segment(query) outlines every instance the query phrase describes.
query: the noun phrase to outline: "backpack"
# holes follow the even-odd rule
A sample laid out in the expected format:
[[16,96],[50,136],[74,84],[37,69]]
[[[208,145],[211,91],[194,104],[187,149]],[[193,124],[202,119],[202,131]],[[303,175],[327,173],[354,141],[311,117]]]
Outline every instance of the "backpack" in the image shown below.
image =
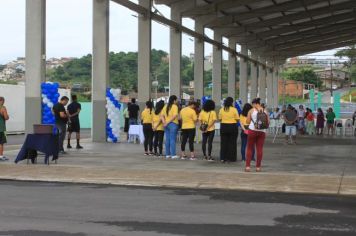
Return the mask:
[[268,116],[264,111],[264,109],[259,111],[258,110],[257,115],[256,122],[254,122],[255,128],[258,130],[268,129],[269,127]]

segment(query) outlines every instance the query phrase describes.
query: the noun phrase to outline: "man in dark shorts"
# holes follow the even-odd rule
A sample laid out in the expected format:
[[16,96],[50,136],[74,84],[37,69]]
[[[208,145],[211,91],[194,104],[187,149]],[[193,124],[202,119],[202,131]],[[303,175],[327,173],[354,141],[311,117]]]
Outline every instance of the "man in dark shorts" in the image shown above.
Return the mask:
[[68,142],[67,147],[68,149],[72,148],[71,143],[70,145],[71,135],[74,131],[76,133],[76,137],[77,143],[76,147],[77,149],[81,149],[83,148],[80,144],[80,125],[79,114],[81,110],[81,104],[77,102],[77,97],[76,95],[72,95],[72,103],[68,106],[67,111],[68,109],[69,118],[68,133],[69,131],[68,138]]
[[63,147],[63,143],[66,135],[66,131],[68,119],[68,115],[65,109],[65,106],[68,104],[69,98],[65,96],[63,96],[58,103],[53,106],[52,110],[54,114],[55,118],[55,124],[58,131],[59,139],[59,150],[61,154],[65,154],[64,148]]
[[9,159],[3,155],[4,148],[4,144],[7,143],[6,132],[6,122],[9,118],[6,107],[4,105],[5,101],[4,97],[0,97],[0,161],[8,161]]

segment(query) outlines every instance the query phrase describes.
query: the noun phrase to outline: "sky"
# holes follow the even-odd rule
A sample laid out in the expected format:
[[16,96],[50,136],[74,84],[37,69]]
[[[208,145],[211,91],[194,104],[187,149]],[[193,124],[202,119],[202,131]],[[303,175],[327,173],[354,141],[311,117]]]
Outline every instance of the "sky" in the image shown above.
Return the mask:
[[[56,57],[80,57],[92,52],[92,0],[47,0],[47,24],[46,29],[47,43],[46,47],[47,53],[47,58]],[[4,64],[17,58],[25,55],[25,0],[0,0],[0,23],[2,21],[0,35],[0,64]],[[119,52],[137,51],[138,46],[137,25],[137,13],[131,11],[115,3],[111,3],[110,8],[110,51]],[[169,28],[153,21],[152,24],[152,48],[169,51]],[[183,34],[182,41],[182,52],[184,56],[194,52],[194,39],[187,35]],[[158,10],[169,19],[170,12],[169,8],[164,6],[157,6]],[[183,25],[192,29],[194,28],[194,20],[183,18]],[[332,50],[313,54],[318,56],[325,55],[324,57],[330,57],[336,51]],[[212,50],[212,46],[205,43],[205,55],[210,55]],[[213,32],[206,28],[205,33],[208,37],[212,37]],[[227,54],[225,51],[222,57],[227,58]],[[224,38],[223,42],[227,45],[228,41]]]

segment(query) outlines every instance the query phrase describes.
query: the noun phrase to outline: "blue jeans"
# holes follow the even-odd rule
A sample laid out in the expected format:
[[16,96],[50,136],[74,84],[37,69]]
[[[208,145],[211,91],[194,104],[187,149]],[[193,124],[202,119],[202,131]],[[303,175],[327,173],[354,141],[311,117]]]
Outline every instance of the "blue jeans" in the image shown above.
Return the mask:
[[178,129],[178,125],[172,122],[165,127],[165,146],[166,156],[176,156],[176,140]]
[[[241,136],[241,151],[242,161],[246,161],[246,155],[247,141],[248,135],[243,132],[243,131],[242,129]],[[253,148],[252,160],[256,160],[254,158],[254,152],[255,152]]]

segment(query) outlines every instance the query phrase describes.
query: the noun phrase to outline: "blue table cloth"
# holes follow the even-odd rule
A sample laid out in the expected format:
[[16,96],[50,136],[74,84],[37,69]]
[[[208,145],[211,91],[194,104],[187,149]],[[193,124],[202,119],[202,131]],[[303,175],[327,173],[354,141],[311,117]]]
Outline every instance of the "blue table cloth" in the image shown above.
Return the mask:
[[15,163],[19,163],[18,162],[26,159],[26,155],[28,151],[28,150],[32,149],[41,152],[45,154],[45,163],[49,165],[49,156],[53,156],[52,160],[57,160],[59,151],[58,137],[57,135],[49,134],[28,134],[26,137],[25,141],[15,161]]

